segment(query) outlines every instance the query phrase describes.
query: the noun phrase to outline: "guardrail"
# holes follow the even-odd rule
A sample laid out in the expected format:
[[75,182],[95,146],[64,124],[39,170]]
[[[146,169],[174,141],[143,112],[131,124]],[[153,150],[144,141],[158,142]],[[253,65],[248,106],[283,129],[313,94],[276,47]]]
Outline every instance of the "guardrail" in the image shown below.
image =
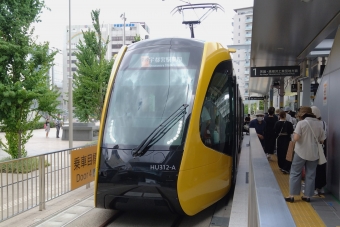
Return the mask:
[[292,216],[283,197],[282,193],[266,157],[254,128],[250,128],[250,140],[249,163],[249,193],[248,216],[248,226],[252,227],[263,226],[268,226],[285,227],[289,226],[292,227],[296,226]]
[[81,149],[92,145],[52,152],[40,155],[33,156],[2,162],[0,162],[0,222],[8,219],[23,212],[38,206],[40,211],[46,208],[44,203],[67,193],[71,191],[70,171],[71,165],[70,153],[74,150]]

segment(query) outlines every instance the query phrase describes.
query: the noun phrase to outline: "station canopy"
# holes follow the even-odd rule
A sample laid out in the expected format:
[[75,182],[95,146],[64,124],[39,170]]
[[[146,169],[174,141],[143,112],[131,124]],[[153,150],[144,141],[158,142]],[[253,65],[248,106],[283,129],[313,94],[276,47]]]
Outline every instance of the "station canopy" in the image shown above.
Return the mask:
[[[319,56],[328,56],[338,27],[340,24],[340,0],[254,0],[251,51],[251,67],[286,66],[291,66],[298,65],[303,61],[308,58],[312,59]],[[249,85],[249,95],[266,95],[274,81],[279,80],[277,77],[261,77],[257,78],[251,77]]]

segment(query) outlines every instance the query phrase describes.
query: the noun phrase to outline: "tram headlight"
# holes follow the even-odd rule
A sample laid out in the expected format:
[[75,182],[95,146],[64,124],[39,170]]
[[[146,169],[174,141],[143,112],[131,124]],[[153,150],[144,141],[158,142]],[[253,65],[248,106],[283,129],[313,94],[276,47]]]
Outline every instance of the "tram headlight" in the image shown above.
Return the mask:
[[176,134],[173,138],[168,141],[167,142],[168,145],[172,144],[174,140],[175,141],[179,136],[182,128],[183,122],[181,121],[179,121],[178,128]]

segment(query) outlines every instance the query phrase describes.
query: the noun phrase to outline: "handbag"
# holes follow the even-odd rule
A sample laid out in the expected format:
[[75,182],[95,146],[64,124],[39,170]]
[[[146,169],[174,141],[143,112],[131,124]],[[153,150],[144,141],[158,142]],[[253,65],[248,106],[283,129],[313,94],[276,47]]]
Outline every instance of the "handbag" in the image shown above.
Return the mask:
[[327,162],[326,157],[325,158],[324,152],[323,145],[319,143],[314,133],[314,132],[311,127],[309,123],[308,122],[309,121],[305,121],[308,123],[309,126],[312,131],[314,138],[315,138],[318,145],[318,150],[319,156],[318,165],[321,165]]
[[289,143],[288,150],[287,148],[286,160],[292,162],[294,153],[295,142],[294,141],[290,141]]
[[275,148],[277,151],[277,141],[281,133],[286,122],[285,120],[284,123],[277,138],[276,139]]

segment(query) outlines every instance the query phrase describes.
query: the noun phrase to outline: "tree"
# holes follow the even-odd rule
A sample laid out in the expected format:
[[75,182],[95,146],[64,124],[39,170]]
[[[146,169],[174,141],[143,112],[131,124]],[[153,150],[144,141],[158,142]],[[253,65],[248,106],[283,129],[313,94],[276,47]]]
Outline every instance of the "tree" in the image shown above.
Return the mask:
[[245,104],[244,107],[244,114],[247,115],[248,113],[248,104]]
[[265,101],[261,100],[259,102],[259,108],[260,110],[264,110],[264,102]]
[[133,43],[140,41],[141,41],[141,38],[139,34],[136,34],[134,37]]
[[84,41],[80,40],[77,46],[78,51],[76,53],[77,61],[76,65],[78,69],[74,76],[74,89],[73,93],[74,111],[75,116],[84,122],[89,122],[91,118],[98,120],[100,119],[104,103],[104,99],[106,94],[107,86],[113,64],[113,60],[106,60],[105,57],[109,40],[102,42],[102,34],[100,29],[99,18],[100,10],[96,10],[91,12],[92,23],[95,31],[88,31],[82,32],[83,34]]
[[6,143],[0,140],[0,143],[4,150],[14,158],[19,158],[27,155],[25,145],[32,136],[33,127],[41,118],[45,112],[52,115],[57,113],[58,99],[59,93],[55,88],[50,88],[49,83],[48,71],[52,65],[56,51],[50,51],[49,43],[37,44],[33,38],[33,29],[30,29],[31,24],[39,21],[39,15],[45,6],[42,0],[19,1],[9,0],[3,0],[0,5],[0,111],[0,116],[1,130],[5,132]]

